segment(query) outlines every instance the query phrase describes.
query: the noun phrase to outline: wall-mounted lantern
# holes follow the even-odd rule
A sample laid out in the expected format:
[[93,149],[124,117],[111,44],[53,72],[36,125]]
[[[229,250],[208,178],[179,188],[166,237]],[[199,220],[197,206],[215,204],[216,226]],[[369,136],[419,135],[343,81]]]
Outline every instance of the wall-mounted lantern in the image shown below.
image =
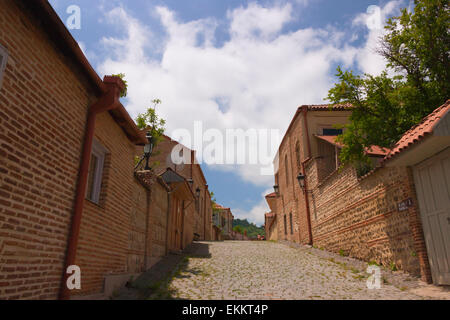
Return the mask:
[[135,167],[135,171],[139,168],[143,160],[144,161],[145,159],[146,162],[144,170],[148,171],[152,169],[149,166],[149,160],[151,156],[153,150],[154,144],[153,137],[151,134],[151,132],[147,132],[146,135],[148,142],[144,147],[144,154],[139,161]]
[[197,187],[196,192],[196,197],[199,198],[200,197],[200,193],[201,191],[199,187]]
[[147,143],[144,147],[144,156],[146,160],[146,163],[145,170],[150,170],[149,163],[149,159],[152,153],[153,147],[153,137],[151,134],[151,132],[147,132],[146,135],[147,141],[148,139],[148,145]]
[[302,190],[305,190],[305,177],[301,172],[297,177],[297,179]]
[[279,185],[274,185],[273,189],[274,187],[274,191],[278,196],[279,194]]

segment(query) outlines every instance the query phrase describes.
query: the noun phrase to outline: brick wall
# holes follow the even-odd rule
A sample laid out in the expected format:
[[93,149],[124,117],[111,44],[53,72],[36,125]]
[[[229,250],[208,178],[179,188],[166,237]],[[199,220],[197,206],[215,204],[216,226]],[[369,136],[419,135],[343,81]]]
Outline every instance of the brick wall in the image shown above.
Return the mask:
[[167,190],[161,183],[155,183],[152,187],[151,194],[149,228],[150,226],[150,236],[151,245],[149,259],[147,266],[149,268],[160,260],[166,253],[166,239],[167,225],[168,203],[168,195]]
[[108,150],[107,160],[104,166],[101,192],[102,196],[98,205],[85,199],[76,258],[76,263],[82,270],[82,290],[72,291],[72,295],[82,295],[99,293],[103,291],[104,275],[142,272],[144,264],[145,230],[147,210],[146,189],[136,181],[133,175],[134,163],[133,159],[135,147],[129,140],[121,128],[113,119],[109,113],[105,112],[97,116],[95,130],[95,139]]
[[[428,280],[429,275],[424,260],[426,254],[420,222],[413,182],[409,169],[405,167],[381,168],[360,180],[357,178],[355,170],[348,166],[343,172],[336,172],[315,188],[313,193],[310,197],[314,244],[335,252],[339,252],[368,261],[374,261],[388,267],[395,266],[412,274],[421,275],[424,280]],[[410,198],[413,199],[414,206],[405,211],[398,212],[398,203]]]
[[90,94],[85,80],[81,75],[74,73],[72,63],[58,51],[36,21],[18,8],[16,1],[2,1],[0,13],[0,44],[8,50],[9,57],[0,93],[0,299],[57,299],[67,243],[67,236],[72,210],[88,105],[96,98]]
[[[196,204],[193,205],[194,210],[187,220],[185,222],[186,230],[191,230],[192,234],[191,236],[186,235],[186,245],[192,242],[193,234],[195,233],[199,234],[201,240],[210,240],[212,236],[211,232],[212,228],[212,204],[207,185],[207,181],[204,177],[200,164],[195,164],[175,165],[171,160],[171,153],[173,149],[178,143],[165,136],[163,140],[158,144],[151,159],[155,172],[160,172],[166,168],[170,168],[185,178],[188,179],[192,178],[193,182],[192,186],[192,190],[195,194],[197,188],[200,188],[200,201]],[[186,158],[195,157],[191,154],[191,150],[186,148],[184,150]],[[138,150],[138,154],[142,153],[141,147]]]

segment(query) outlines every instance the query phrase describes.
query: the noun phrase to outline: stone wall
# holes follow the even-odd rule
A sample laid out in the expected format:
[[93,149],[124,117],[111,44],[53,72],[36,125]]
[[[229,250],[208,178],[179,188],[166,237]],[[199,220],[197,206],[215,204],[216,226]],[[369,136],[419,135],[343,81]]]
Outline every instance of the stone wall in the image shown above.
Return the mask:
[[[429,270],[426,265],[427,258],[413,182],[409,169],[405,167],[380,168],[359,180],[353,167],[347,167],[341,172],[337,171],[328,177],[325,181],[321,181],[309,196],[310,203],[314,245],[328,250],[358,258],[367,261],[374,261],[386,267],[401,269],[415,275],[420,275],[424,280],[429,281]],[[399,211],[398,204],[408,199],[412,199],[414,205],[405,211]],[[308,170],[313,184],[319,181],[314,181],[315,174]]]

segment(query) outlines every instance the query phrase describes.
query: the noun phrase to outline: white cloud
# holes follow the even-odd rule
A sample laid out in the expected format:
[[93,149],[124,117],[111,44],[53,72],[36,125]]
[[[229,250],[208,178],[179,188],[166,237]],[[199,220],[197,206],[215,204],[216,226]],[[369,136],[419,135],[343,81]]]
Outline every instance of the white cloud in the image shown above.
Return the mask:
[[[353,26],[361,26],[367,29],[367,23],[371,24],[372,26],[366,37],[366,44],[357,54],[357,62],[359,67],[362,72],[374,75],[379,75],[386,67],[387,61],[381,56],[374,51],[379,45],[380,39],[386,34],[386,30],[384,29],[385,23],[388,17],[398,13],[401,6],[404,5],[404,1],[400,0],[387,2],[384,7],[380,8],[379,12],[374,11],[370,12],[362,13],[353,20]],[[378,27],[374,27],[372,23],[379,23]],[[377,21],[373,21],[378,16]]]
[[282,29],[283,25],[291,20],[291,15],[292,7],[289,3],[281,7],[276,6],[271,8],[263,7],[253,2],[248,5],[248,7],[241,7],[228,12],[227,16],[231,21],[230,32],[233,38],[253,38],[257,34],[264,38],[268,38],[277,34]]
[[[223,131],[227,128],[256,128],[279,129],[283,135],[298,105],[302,104],[321,103],[335,80],[332,75],[335,63],[350,67],[356,63],[363,72],[378,74],[386,64],[373,50],[384,30],[370,30],[362,47],[355,47],[353,43],[358,37],[353,29],[347,39],[344,31],[327,27],[323,29],[306,28],[283,33],[283,27],[293,19],[293,7],[279,2],[271,7],[264,7],[256,2],[227,12],[228,38],[220,47],[216,45],[216,27],[224,22],[212,18],[181,22],[174,12],[165,7],[156,7],[148,19],[156,17],[166,33],[162,36],[153,34],[144,21],[136,19],[120,6],[110,11],[103,17],[122,30],[123,36],[104,38],[100,42],[110,50],[98,69],[104,74],[125,73],[129,86],[126,108],[133,117],[145,110],[153,98],[160,98],[164,103],[156,110],[167,122],[167,132],[170,136],[175,129],[184,128],[193,131],[193,121],[202,121],[204,129],[217,128]],[[243,180],[268,188],[273,185],[273,177],[260,175],[259,167],[250,165],[233,166],[212,166],[212,169],[227,171],[235,170]],[[234,208],[234,213],[238,216],[260,224],[264,223],[264,213],[269,210],[263,196],[262,201],[249,210]],[[381,21],[398,9],[402,1],[391,1],[381,8]],[[367,14],[361,14],[353,21],[354,27],[365,26]],[[275,142],[270,146],[273,156],[280,143]],[[308,0],[297,0],[299,4],[306,5]],[[234,148],[233,143],[228,143],[226,149]]]
[[[305,103],[322,103],[333,82],[331,66],[335,63],[351,64],[356,52],[354,48],[340,45],[343,36],[336,30],[306,28],[287,33],[281,32],[284,25],[292,19],[292,6],[288,4],[263,7],[255,2],[228,12],[230,39],[220,47],[214,46],[215,30],[218,22],[213,19],[204,19],[186,22],[180,22],[174,13],[165,7],[159,7],[155,9],[166,32],[166,36],[162,41],[158,41],[161,58],[156,60],[147,50],[153,36],[144,23],[133,17],[120,7],[107,13],[107,18],[120,26],[125,33],[124,37],[112,37],[101,40],[112,52],[99,67],[104,74],[125,73],[129,85],[127,110],[134,116],[145,110],[151,99],[158,97],[164,102],[157,110],[167,121],[167,131],[169,135],[174,129],[183,128],[191,130],[194,121],[201,120],[205,129],[216,128],[223,130],[227,128],[261,128],[280,129],[282,136],[298,105]],[[242,178],[257,185],[269,186],[273,184],[273,176],[260,176],[258,167],[243,165],[235,168]],[[278,146],[276,141],[271,147],[273,156]],[[227,102],[226,109],[219,105],[222,100]],[[226,148],[232,148],[233,144],[228,144]]]
[[274,191],[272,189],[268,189],[260,195],[262,200],[256,205],[249,210],[245,210],[238,208],[231,208],[234,216],[240,219],[246,219],[260,226],[264,224],[265,222],[264,214],[270,211],[270,210],[264,196]]

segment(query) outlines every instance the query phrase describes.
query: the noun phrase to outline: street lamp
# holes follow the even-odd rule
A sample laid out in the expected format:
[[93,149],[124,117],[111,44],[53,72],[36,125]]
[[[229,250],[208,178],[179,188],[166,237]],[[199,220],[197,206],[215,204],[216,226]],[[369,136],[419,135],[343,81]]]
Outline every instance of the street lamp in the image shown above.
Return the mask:
[[151,132],[147,132],[146,135],[148,142],[144,147],[144,154],[141,158],[137,164],[134,169],[136,171],[140,166],[142,162],[145,158],[146,162],[145,169],[143,169],[147,171],[152,169],[149,166],[149,159],[152,153],[154,145],[153,137],[151,134]]
[[274,185],[273,187],[276,194],[279,195],[279,185]]
[[305,177],[302,173],[298,173],[300,174],[297,177],[297,179],[302,190],[305,190]]
[[200,197],[200,193],[201,191],[199,187],[197,187],[196,191],[196,195],[198,199]]
[[145,170],[150,170],[149,163],[149,159],[152,153],[153,147],[153,136],[152,136],[150,131],[146,133],[146,137],[149,143],[144,146],[144,156],[146,160],[146,163]]

